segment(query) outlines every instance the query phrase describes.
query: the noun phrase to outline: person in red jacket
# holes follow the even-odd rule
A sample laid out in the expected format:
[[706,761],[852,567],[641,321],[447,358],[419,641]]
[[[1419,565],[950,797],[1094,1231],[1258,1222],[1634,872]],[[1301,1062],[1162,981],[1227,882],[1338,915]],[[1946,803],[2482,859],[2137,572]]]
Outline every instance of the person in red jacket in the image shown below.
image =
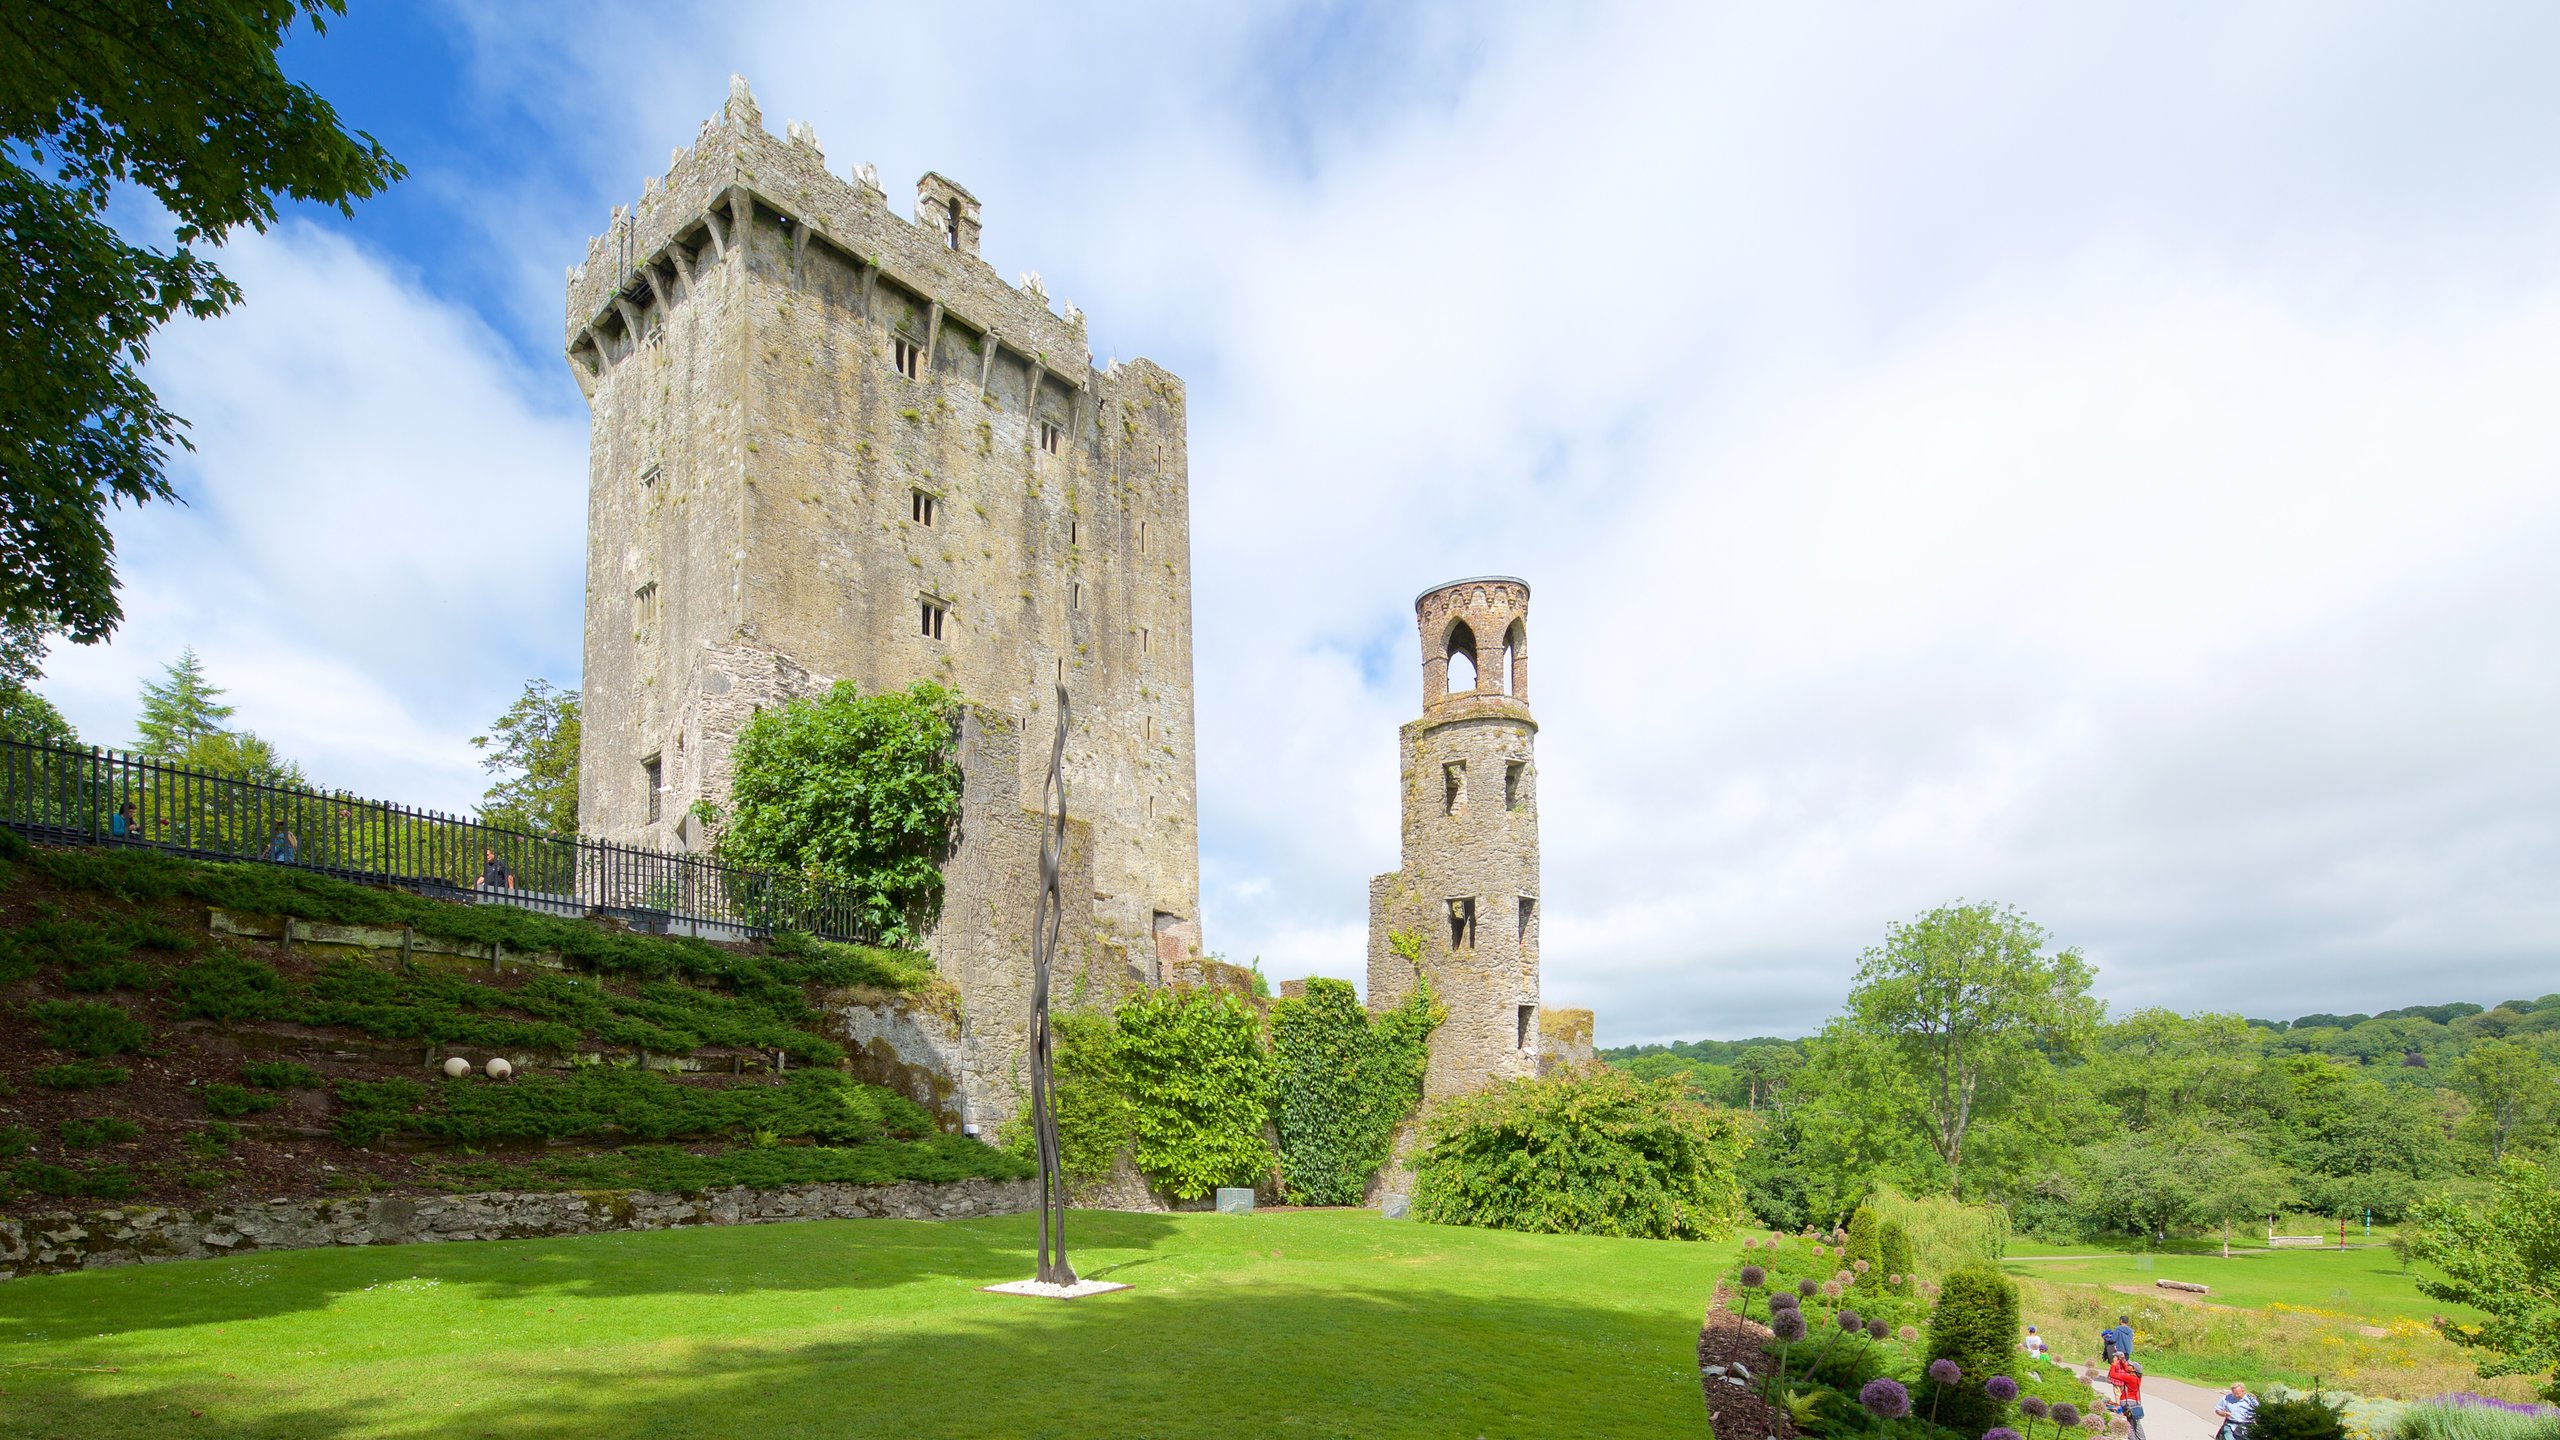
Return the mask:
[[2125,1417],[2130,1428],[2130,1440],[2145,1440],[2141,1394],[2143,1371],[2138,1364],[2119,1354],[2113,1359],[2106,1377],[2115,1388],[2116,1398],[2108,1408]]

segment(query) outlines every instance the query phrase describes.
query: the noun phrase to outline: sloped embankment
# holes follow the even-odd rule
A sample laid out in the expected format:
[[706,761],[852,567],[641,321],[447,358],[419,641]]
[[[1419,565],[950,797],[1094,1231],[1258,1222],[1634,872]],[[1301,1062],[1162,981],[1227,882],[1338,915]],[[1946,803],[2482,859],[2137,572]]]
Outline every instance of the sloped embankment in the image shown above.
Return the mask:
[[[137,1200],[184,1208],[280,1198],[628,1188],[683,1194],[730,1187],[1018,1178],[1026,1167],[977,1141],[945,1133],[908,1097],[851,1078],[843,1045],[826,1035],[820,1002],[832,994],[891,994],[927,1011],[950,1010],[953,998],[922,955],[782,936],[750,947],[641,935],[507,906],[452,904],[272,866],[192,862],[145,852],[33,849],[0,831],[0,1214],[55,1212]],[[457,1080],[440,1067],[456,1055],[474,1067]]]

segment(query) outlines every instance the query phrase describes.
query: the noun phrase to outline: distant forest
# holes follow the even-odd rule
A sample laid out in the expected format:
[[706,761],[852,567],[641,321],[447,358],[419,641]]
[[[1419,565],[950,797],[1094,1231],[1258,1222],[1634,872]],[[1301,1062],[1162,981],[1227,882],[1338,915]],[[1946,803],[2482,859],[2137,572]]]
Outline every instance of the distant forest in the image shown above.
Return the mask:
[[[1747,1112],[1756,1141],[1745,1162],[1750,1204],[1769,1224],[1836,1223],[1874,1186],[2002,1202],[2022,1232],[2063,1241],[2110,1234],[2168,1235],[2235,1224],[2282,1209],[2344,1219],[2393,1221],[2423,1196],[2482,1184],[2509,1160],[2560,1167],[2560,993],[2484,1006],[2468,1002],[2411,1006],[2375,1014],[2312,1013],[2287,1021],[2149,1009],[2103,1018],[2090,998],[2077,1021],[2036,1030],[1984,1072],[1959,1151],[1931,1121],[1932,1067],[1944,1059],[1927,1035],[1895,1028],[1891,1006],[1909,993],[1872,953],[1844,1011],[1815,1036],[1686,1041],[1610,1048],[1600,1058],[1642,1079],[1676,1081],[1697,1101]],[[2061,994],[2086,985],[2090,972],[2068,955],[2050,960]]]

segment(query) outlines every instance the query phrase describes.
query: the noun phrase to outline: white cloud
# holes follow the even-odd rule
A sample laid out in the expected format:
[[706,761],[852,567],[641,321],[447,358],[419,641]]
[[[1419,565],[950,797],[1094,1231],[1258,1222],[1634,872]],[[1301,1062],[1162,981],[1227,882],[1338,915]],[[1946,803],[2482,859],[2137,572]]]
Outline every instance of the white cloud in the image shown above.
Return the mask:
[[299,760],[315,781],[443,808],[464,809],[484,787],[466,738],[499,712],[525,677],[576,675],[583,565],[584,416],[565,377],[529,377],[466,309],[427,293],[375,253],[304,224],[233,243],[221,258],[248,298],[228,317],[170,329],[157,343],[148,374],[168,406],[191,421],[195,448],[170,466],[186,505],[148,507],[118,518],[128,622],[108,646],[55,648],[46,687],[90,740],[129,744],[140,683],[192,643],[247,725]]
[[[468,5],[479,81],[551,120],[553,147],[494,184],[493,267],[520,315],[745,71],[772,125],[810,118],[837,164],[956,174],[985,200],[990,258],[1084,304],[1104,352],[1152,354],[1191,383],[1206,926],[1213,944],[1274,974],[1360,974],[1367,875],[1395,865],[1395,728],[1417,705],[1410,595],[1447,575],[1509,570],[1533,581],[1550,1000],[1595,1005],[1605,1041],[1808,1028],[1888,921],[1959,895],[2013,901],[2096,959],[2116,1000],[2289,1015],[2549,989],[2560,767],[2553,751],[2560,445],[2541,421],[2560,369],[2560,141],[2547,101],[2554,15],[2533,9],[2294,6],[2231,12],[1981,5],[1925,11],[1803,7],[897,9],[780,5],[517,12]],[[156,370],[207,424],[201,511],[129,527],[142,658],[100,684],[121,706],[132,672],[196,633],[224,673],[259,674],[252,724],[467,791],[450,741],[575,648],[581,421],[555,370],[517,374],[496,343],[357,252],[297,233],[246,251],[282,267],[250,287],[270,329]],[[313,558],[320,536],[386,539],[396,564]],[[551,356],[557,317],[529,315],[523,353]]]

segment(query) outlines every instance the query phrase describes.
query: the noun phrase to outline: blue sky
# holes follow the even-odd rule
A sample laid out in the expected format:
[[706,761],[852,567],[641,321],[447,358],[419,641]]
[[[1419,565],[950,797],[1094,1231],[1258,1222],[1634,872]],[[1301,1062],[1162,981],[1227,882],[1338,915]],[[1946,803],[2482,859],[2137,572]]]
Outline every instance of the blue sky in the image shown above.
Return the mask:
[[1809,1029],[1888,922],[1960,896],[2013,902],[2097,962],[2110,1001],[2281,1015],[2547,992],[2560,953],[2560,566],[2560,442],[2547,418],[2560,377],[2560,14],[2535,6],[1794,6],[681,6],[360,0],[325,39],[296,39],[287,64],[410,164],[411,179],[349,220],[321,212],[231,247],[242,310],[162,338],[152,373],[199,443],[173,470],[191,504],[121,517],[131,623],[112,646],[57,653],[45,688],[95,740],[126,739],[138,680],[193,643],[255,726],[327,782],[462,809],[481,788],[468,740],[529,676],[577,679],[584,412],[557,354],[562,270],[745,73],[771,127],[810,119],[836,168],[873,160],[894,195],[926,168],[957,176],[985,201],[988,258],[1086,309],[1099,354],[1156,358],[1190,384],[1206,924],[1211,945],[1281,975],[1359,972],[1366,875],[1395,865],[1394,729],[1418,704],[1409,597],[1447,575],[1516,572],[1534,583],[1550,1002],[1595,1006],[1604,1042]]

